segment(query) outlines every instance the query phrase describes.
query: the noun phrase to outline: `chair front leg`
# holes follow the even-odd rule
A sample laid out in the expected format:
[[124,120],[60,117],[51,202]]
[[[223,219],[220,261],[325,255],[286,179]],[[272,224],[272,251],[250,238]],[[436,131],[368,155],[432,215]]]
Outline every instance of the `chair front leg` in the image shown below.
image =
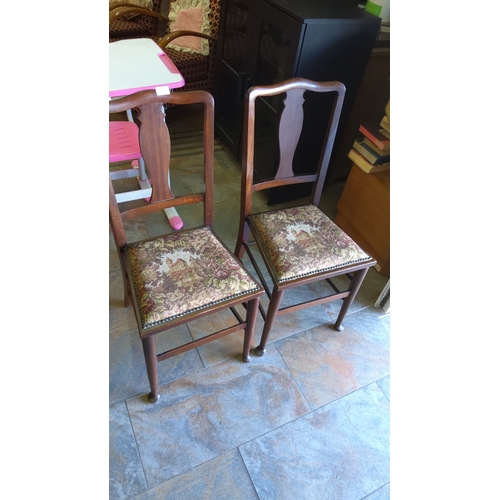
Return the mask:
[[142,343],[147,371],[149,381],[150,385],[151,391],[148,396],[149,403],[155,403],[159,399],[158,386],[158,377],[156,348],[155,335],[142,339]]
[[275,287],[271,296],[261,339],[260,344],[255,350],[255,354],[259,356],[263,356],[267,350],[265,349],[268,339],[269,335],[278,312],[284,290],[279,290]]
[[256,297],[258,298],[249,301],[247,305],[247,312],[246,321],[247,325],[245,329],[244,340],[243,354],[242,358],[244,362],[249,362],[251,359],[250,353],[251,343],[255,326],[256,320],[260,299],[260,297]]
[[365,268],[355,272],[351,281],[349,288],[349,295],[343,300],[343,304],[341,308],[334,327],[338,331],[342,331],[344,328],[342,324],[344,318],[351,304],[356,296],[359,289],[368,271],[368,268]]

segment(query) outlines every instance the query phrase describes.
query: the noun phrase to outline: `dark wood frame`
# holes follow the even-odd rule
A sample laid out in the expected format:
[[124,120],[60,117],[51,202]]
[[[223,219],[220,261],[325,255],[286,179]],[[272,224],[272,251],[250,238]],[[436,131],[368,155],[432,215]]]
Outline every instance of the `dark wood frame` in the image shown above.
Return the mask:
[[[146,90],[117,100],[109,101],[109,113],[117,113],[136,108],[138,112],[140,148],[153,186],[150,202],[141,201],[139,206],[130,206],[123,208],[117,204],[112,182],[109,179],[109,207],[110,223],[119,255],[124,285],[124,300],[126,307],[132,303],[143,348],[151,391],[148,397],[150,402],[155,402],[159,399],[157,364],[158,362],[222,337],[242,328],[245,332],[242,361],[248,362],[250,358],[251,341],[260,299],[264,292],[261,287],[257,290],[172,320],[167,323],[155,327],[143,328],[141,323],[138,304],[133,290],[130,271],[125,253],[127,246],[127,239],[123,222],[140,216],[153,213],[171,207],[196,203],[203,203],[204,222],[203,226],[211,228],[213,223],[214,175],[214,99],[207,91],[196,91],[181,93],[174,93],[168,96],[158,96],[154,90]],[[185,105],[198,103],[204,104],[204,187],[202,192],[176,197],[172,191],[169,176],[171,147],[169,131],[165,121],[164,104]],[[156,334],[225,309],[230,309],[237,320],[237,324],[157,355],[155,339]],[[242,318],[234,307],[241,304],[247,309],[246,318]],[[232,252],[219,240],[230,254]]]
[[[245,105],[243,145],[243,157],[240,220],[239,233],[234,253],[241,259],[246,251],[262,282],[270,301],[267,312],[259,307],[265,322],[260,344],[256,350],[256,354],[263,355],[274,320],[279,315],[336,300],[344,300],[336,321],[334,329],[343,330],[342,322],[364,279],[369,268],[377,264],[375,259],[341,267],[337,269],[279,283],[271,271],[272,265],[267,259],[261,243],[256,237],[254,241],[249,241],[250,236],[255,230],[252,219],[252,199],[254,193],[270,188],[301,183],[313,183],[310,202],[318,207],[334,143],[345,93],[345,86],[339,82],[316,82],[305,79],[295,78],[276,85],[253,87],[247,92]],[[294,174],[292,167],[293,156],[302,130],[304,112],[303,105],[305,91],[320,92],[334,92],[336,96],[333,103],[319,162],[316,172],[311,174]],[[254,181],[254,151],[256,112],[256,99],[286,93],[283,110],[279,122],[279,140],[280,160],[278,168],[273,178],[263,181]],[[280,304],[285,290],[322,280],[326,280],[334,291],[331,295],[280,309]],[[273,280],[273,288],[271,292],[252,252],[252,245],[256,244]],[[349,288],[341,291],[331,279],[339,276],[346,276],[350,282]]]

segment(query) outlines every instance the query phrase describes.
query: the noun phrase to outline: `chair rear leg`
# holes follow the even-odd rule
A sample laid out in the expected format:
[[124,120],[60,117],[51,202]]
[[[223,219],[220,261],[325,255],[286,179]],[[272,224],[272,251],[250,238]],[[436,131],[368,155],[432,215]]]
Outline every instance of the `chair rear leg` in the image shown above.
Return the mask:
[[343,304],[341,308],[334,327],[338,331],[342,331],[344,328],[342,324],[343,320],[361,285],[368,271],[368,268],[364,268],[354,273],[349,289],[350,292],[348,296],[343,300]]
[[243,243],[246,243],[248,240],[250,229],[249,225],[245,222],[243,225],[243,227],[239,232],[237,239],[237,241],[234,253],[240,260],[243,258],[245,250]]
[[155,335],[142,339],[142,343],[145,359],[148,377],[150,385],[151,391],[148,396],[149,403],[155,403],[159,399],[158,386],[158,378],[157,361]]
[[251,343],[255,326],[258,310],[260,299],[259,297],[248,302],[247,311],[247,317],[246,319],[247,325],[245,329],[244,340],[243,354],[242,358],[244,362],[249,362],[251,359],[250,353]]
[[277,290],[276,287],[273,291],[270,301],[265,321],[262,335],[261,339],[260,344],[255,350],[255,354],[259,356],[263,356],[266,351],[266,346],[270,332],[279,309],[284,290]]

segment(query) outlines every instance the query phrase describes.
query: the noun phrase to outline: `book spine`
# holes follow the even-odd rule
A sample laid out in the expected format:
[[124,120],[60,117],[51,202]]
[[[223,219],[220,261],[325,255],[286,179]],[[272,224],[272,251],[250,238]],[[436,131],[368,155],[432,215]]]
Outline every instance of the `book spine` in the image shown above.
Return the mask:
[[363,141],[363,143],[371,149],[377,154],[381,156],[389,155],[390,151],[390,147],[386,149],[388,150],[387,151],[383,151],[379,148],[371,141],[367,138],[365,137]]
[[351,149],[348,155],[349,158],[360,168],[366,173],[369,173],[372,167],[372,165],[370,164],[365,160],[358,154],[353,150]]
[[376,154],[371,151],[361,143],[359,141],[355,141],[352,147],[371,163],[373,164],[377,161],[380,156]]
[[357,151],[372,164],[376,165],[389,162],[390,160],[390,154],[384,154],[382,155],[372,149],[365,141],[361,142],[356,140],[353,145],[354,149]]
[[369,162],[353,149],[351,149],[348,154],[348,158],[349,158],[360,168],[367,174],[379,172],[390,169],[390,164],[386,163],[375,166],[369,163]]
[[380,133],[389,139],[390,139],[390,132],[389,132],[384,129],[382,127],[379,131]]
[[377,134],[371,132],[364,126],[360,124],[359,130],[362,134],[375,144],[376,146],[382,150],[386,150],[390,143],[390,140],[383,136],[377,131]]

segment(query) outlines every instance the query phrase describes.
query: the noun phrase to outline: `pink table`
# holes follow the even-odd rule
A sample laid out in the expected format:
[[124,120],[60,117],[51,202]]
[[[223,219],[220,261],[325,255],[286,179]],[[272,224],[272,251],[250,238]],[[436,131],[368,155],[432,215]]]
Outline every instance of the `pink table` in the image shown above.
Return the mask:
[[184,85],[184,79],[171,60],[155,42],[146,38],[118,41],[109,43],[109,94],[110,98],[122,97],[145,89],[155,89],[159,96],[168,94],[172,88],[178,88]]
[[[170,59],[160,47],[152,40],[145,38],[124,40],[109,43],[109,99],[117,98],[132,94],[139,91],[149,89],[155,89],[158,95],[169,95],[170,89],[182,87],[185,83],[183,77]],[[151,197],[151,186],[147,178],[143,163],[141,161],[139,169],[123,170],[114,173],[113,179],[137,176],[140,189],[136,190],[124,197],[123,201],[146,198]],[[174,229],[180,229],[183,224],[175,208],[164,209],[170,223]],[[133,121],[132,113],[128,109],[127,114],[129,121]]]

